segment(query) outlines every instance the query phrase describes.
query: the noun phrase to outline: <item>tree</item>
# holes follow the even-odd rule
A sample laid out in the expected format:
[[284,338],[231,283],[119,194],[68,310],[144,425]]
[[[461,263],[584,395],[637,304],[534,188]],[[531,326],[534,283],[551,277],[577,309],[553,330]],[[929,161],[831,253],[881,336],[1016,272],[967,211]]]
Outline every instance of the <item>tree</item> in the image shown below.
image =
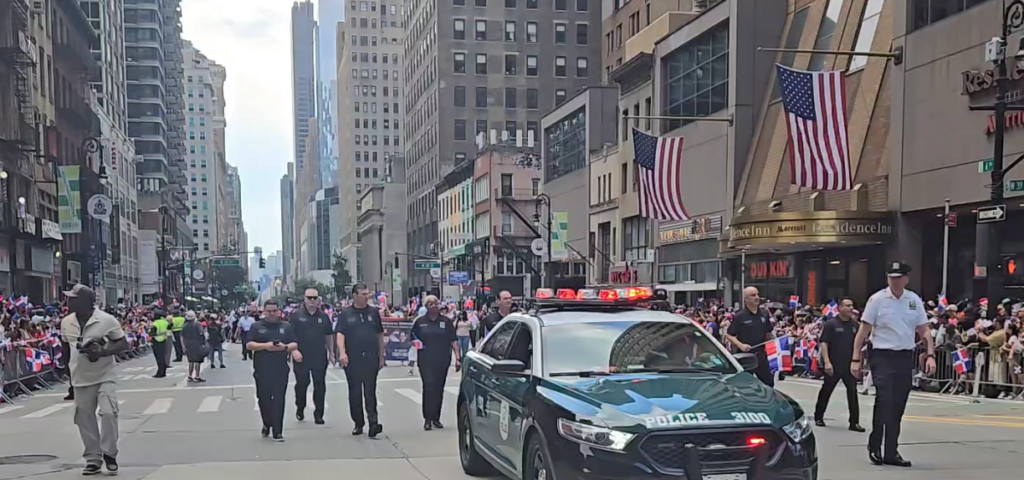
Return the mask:
[[347,267],[347,260],[342,254],[335,252],[332,258],[332,277],[334,292],[337,298],[343,298],[345,291],[344,287],[354,283]]
[[[248,298],[247,291],[236,292],[236,287],[248,287],[247,275],[244,269],[240,266],[221,266],[212,268],[213,274],[211,281],[214,291],[214,296],[220,298],[224,305],[235,305],[245,302]],[[229,292],[226,296],[221,294],[225,291]]]
[[311,278],[303,278],[296,280],[294,290],[291,296],[293,301],[303,298],[307,289],[316,289],[321,295],[326,292],[330,291],[327,286]]

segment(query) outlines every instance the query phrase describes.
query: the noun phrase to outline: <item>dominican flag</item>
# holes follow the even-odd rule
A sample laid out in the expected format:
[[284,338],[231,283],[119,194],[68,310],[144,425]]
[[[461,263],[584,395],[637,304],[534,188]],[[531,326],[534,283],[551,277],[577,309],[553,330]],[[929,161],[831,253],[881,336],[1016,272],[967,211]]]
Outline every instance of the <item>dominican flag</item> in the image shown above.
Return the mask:
[[953,358],[955,371],[960,374],[966,374],[972,367],[972,362],[968,348],[962,348],[953,352]]
[[789,304],[790,308],[795,308],[799,306],[799,296],[795,295],[791,295],[789,299]]
[[790,338],[787,336],[783,336],[765,344],[764,347],[767,355],[769,366],[771,372],[786,371],[790,371],[792,367],[792,359],[790,351]]
[[51,364],[50,356],[42,350],[31,348],[25,348],[26,361],[31,370],[36,373],[41,372],[44,366]]
[[941,312],[948,308],[949,304],[948,300],[944,292],[943,292],[938,295],[938,311]]
[[838,305],[835,300],[831,300],[829,304],[824,308],[822,313],[828,318],[832,318],[838,315]]
[[806,359],[809,355],[809,344],[807,339],[801,339],[798,343],[795,349],[794,357],[798,359]]

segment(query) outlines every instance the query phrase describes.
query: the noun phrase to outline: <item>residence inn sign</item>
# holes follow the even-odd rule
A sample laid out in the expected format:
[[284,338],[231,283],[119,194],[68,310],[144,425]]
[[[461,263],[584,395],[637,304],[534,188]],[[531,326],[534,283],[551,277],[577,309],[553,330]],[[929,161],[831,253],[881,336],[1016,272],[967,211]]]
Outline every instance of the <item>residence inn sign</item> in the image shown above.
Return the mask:
[[894,230],[891,216],[887,213],[879,212],[844,211],[800,212],[774,213],[759,215],[741,216],[735,217],[729,231],[729,243],[731,248],[740,248],[750,246],[780,246],[789,244],[840,245],[864,245],[885,242],[891,238]]

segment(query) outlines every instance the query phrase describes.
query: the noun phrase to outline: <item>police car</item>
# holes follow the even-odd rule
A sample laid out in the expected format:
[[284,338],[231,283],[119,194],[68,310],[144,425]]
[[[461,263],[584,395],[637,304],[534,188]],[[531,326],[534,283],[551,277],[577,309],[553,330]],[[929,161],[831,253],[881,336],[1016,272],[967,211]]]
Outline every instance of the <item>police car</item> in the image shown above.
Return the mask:
[[762,384],[749,372],[758,365],[752,354],[730,355],[722,345],[689,319],[675,314],[639,308],[653,295],[647,287],[597,290],[538,290],[532,308],[505,317],[475,351],[466,354],[457,404],[460,458],[465,473],[474,476],[491,475],[496,471],[515,479],[544,480],[626,479],[743,480],[817,480],[817,454],[811,419],[794,400]]

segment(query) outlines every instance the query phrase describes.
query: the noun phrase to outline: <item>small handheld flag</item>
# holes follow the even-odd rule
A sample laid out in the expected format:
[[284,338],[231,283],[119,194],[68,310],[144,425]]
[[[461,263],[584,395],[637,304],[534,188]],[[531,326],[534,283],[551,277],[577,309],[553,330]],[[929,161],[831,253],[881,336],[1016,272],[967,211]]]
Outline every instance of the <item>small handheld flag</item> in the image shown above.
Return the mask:
[[790,371],[792,367],[792,360],[789,348],[790,340],[789,336],[785,336],[774,339],[764,345],[765,351],[767,355],[770,372]]
[[968,348],[962,348],[953,352],[953,358],[955,371],[959,374],[964,374],[971,370],[972,366],[972,362]]

